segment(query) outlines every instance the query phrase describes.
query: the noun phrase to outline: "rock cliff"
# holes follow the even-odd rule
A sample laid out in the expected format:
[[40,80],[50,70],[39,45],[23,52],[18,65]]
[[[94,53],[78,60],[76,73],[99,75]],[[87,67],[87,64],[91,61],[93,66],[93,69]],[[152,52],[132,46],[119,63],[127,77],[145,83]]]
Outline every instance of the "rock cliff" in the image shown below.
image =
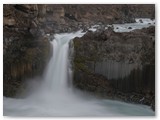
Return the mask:
[[40,29],[39,28],[38,24],[40,24],[40,20],[39,19],[41,14],[43,17],[42,7],[41,9],[39,5],[4,5],[3,34],[3,66],[4,64],[3,72],[4,70],[3,76],[4,80],[3,85],[4,90],[3,92],[4,96],[7,96],[14,97],[19,93],[25,89],[25,84],[24,84],[26,79],[31,78],[37,75],[41,75],[50,57],[51,47],[47,37],[43,35]]
[[155,27],[148,27],[150,28],[145,28],[141,30],[136,30],[132,32],[124,33],[117,33],[110,29],[102,31],[97,32],[93,32],[89,31],[81,38],[77,38],[73,39],[75,51],[74,58],[74,77],[73,82],[74,86],[80,89],[88,91],[94,93],[95,95],[112,98],[113,99],[118,99],[130,102],[141,103],[149,105],[154,105],[155,85]]

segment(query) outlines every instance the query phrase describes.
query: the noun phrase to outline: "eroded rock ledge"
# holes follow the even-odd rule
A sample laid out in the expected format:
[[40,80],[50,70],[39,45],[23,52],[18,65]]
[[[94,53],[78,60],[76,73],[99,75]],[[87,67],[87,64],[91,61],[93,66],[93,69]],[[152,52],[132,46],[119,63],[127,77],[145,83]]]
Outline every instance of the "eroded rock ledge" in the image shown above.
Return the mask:
[[82,38],[77,38],[73,39],[75,52],[74,55],[74,76],[73,83],[76,88],[93,93],[93,94],[98,96],[105,97],[113,99],[117,99],[129,102],[140,103],[148,105],[151,105],[154,111],[155,99],[155,27],[150,27],[139,30],[136,30],[132,32],[124,33],[116,33],[111,29],[106,30],[98,32],[94,32],[94,33],[90,31],[85,34]]

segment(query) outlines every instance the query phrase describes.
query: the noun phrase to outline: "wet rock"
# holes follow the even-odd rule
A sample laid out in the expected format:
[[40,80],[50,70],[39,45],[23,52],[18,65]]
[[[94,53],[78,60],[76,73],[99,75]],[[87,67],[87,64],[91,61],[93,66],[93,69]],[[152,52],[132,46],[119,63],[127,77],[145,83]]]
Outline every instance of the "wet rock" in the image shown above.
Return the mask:
[[128,29],[132,29],[132,27],[128,27]]
[[140,19],[139,22],[142,23],[144,22]]

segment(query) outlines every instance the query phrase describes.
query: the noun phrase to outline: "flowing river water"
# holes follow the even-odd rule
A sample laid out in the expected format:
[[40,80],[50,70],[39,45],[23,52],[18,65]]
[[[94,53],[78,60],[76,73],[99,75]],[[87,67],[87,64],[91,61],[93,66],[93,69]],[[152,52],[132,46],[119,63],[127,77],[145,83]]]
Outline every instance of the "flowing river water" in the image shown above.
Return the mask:
[[4,116],[19,116],[23,117],[27,116],[42,117],[67,116],[124,116],[151,116],[155,115],[155,111],[154,113],[149,106],[142,105],[136,104],[131,104],[123,102],[113,100],[99,99],[95,98],[92,96],[88,96],[80,92],[76,91],[72,86],[71,80],[72,76],[72,71],[69,56],[69,44],[72,39],[76,37],[81,37],[85,34],[82,30],[72,33],[56,34],[54,40],[52,41],[53,47],[53,55],[46,69],[42,82],[40,83],[36,79],[34,83],[30,83],[35,90],[29,90],[33,93],[27,96],[29,97],[19,99],[3,97],[3,101],[4,109],[3,107]]

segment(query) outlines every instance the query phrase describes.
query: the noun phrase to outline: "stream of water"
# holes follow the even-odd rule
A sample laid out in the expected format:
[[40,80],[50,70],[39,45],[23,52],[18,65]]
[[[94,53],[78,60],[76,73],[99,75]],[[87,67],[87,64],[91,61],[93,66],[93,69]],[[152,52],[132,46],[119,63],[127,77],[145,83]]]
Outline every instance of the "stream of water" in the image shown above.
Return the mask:
[[111,100],[102,99],[98,99],[90,96],[84,95],[80,92],[79,92],[72,88],[71,81],[72,71],[70,67],[69,52],[69,43],[73,38],[78,37],[82,37],[85,33],[79,31],[72,33],[56,34],[54,40],[52,41],[53,47],[53,55],[48,65],[44,75],[44,79],[42,83],[36,82],[31,84],[37,90],[32,91],[32,95],[31,93],[27,98],[19,99],[3,97],[4,106],[3,110],[4,112],[4,116],[23,116],[21,117],[29,116],[42,117],[65,116],[121,116],[151,116],[156,115],[149,106],[142,105],[136,104],[131,104],[123,102]]

